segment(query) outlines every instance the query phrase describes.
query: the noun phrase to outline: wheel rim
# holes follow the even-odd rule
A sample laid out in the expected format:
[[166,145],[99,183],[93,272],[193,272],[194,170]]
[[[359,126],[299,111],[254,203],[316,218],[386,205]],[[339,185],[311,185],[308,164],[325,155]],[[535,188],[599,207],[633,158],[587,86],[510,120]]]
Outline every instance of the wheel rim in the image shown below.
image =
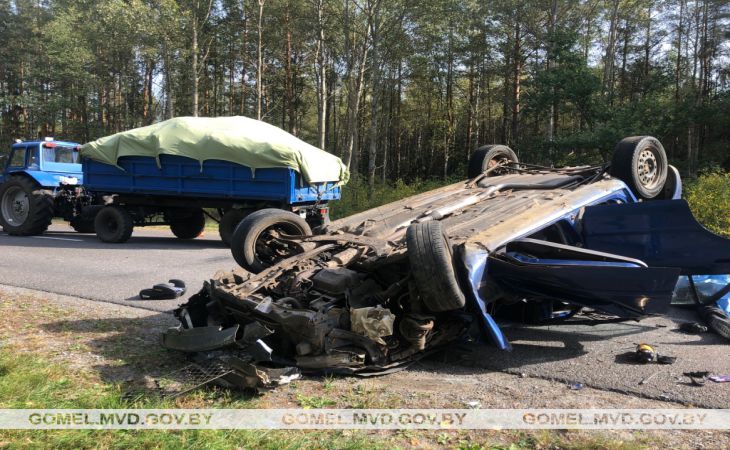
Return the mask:
[[117,221],[113,218],[108,218],[104,221],[106,229],[110,233],[116,233],[118,229],[118,225]]
[[8,224],[14,226],[20,226],[27,220],[29,212],[30,204],[28,195],[21,187],[13,186],[6,190],[2,199],[2,213],[3,217]]
[[295,235],[304,233],[297,227],[291,226],[289,227],[278,224],[267,228],[260,233],[256,238],[255,245],[255,258],[265,267],[270,267],[278,262],[295,255],[300,251],[294,246],[282,241],[277,237],[281,234],[291,234]]
[[640,151],[636,167],[638,179],[641,185],[649,189],[656,188],[661,177],[661,168],[656,153],[650,149]]
[[[488,161],[485,171],[493,168],[499,165],[505,165],[511,162],[510,158],[505,155],[497,155]],[[491,171],[490,174],[495,175],[502,175],[508,173],[508,170],[505,168],[498,168]]]

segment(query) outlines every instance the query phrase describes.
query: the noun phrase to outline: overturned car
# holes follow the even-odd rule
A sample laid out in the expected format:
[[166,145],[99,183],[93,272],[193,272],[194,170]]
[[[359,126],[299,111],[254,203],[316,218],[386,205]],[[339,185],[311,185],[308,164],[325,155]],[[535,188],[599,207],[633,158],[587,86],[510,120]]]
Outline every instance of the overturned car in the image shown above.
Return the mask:
[[549,324],[570,317],[583,307],[628,320],[662,312],[668,307],[679,275],[730,273],[730,241],[713,234],[696,222],[681,195],[681,182],[677,170],[669,165],[662,145],[653,137],[632,137],[620,141],[610,164],[556,169],[521,163],[508,147],[496,145],[479,148],[470,161],[470,179],[332,222],[315,235],[294,235],[285,224],[274,224],[247,236],[249,247],[231,249],[242,269],[219,273],[175,313],[182,325],[165,333],[164,344],[168,348],[262,366],[295,366],[304,371],[371,374],[395,370],[475,329],[501,349],[509,350],[511,345],[494,318],[505,316]]

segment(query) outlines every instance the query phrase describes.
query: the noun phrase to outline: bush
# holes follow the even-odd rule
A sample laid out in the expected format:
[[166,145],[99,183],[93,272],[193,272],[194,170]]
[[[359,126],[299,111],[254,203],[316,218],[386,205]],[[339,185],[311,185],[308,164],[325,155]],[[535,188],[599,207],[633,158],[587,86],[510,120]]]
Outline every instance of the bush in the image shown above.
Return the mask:
[[410,196],[431,190],[460,180],[454,179],[445,181],[441,179],[435,180],[417,180],[407,185],[402,179],[392,183],[377,182],[371,191],[365,178],[354,175],[342,189],[342,196],[340,200],[330,203],[331,211],[331,218],[335,220]]
[[685,188],[685,197],[698,221],[713,232],[726,237],[730,237],[730,173],[713,172],[700,176],[697,180],[687,184]]

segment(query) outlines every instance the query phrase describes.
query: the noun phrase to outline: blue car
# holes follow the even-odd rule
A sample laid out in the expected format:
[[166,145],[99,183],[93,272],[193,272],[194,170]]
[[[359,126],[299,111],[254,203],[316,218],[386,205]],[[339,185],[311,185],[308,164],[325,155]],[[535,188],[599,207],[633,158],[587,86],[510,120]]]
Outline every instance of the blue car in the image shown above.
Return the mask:
[[216,342],[215,334],[240,326],[239,336],[221,342],[221,347],[236,341],[239,348],[253,348],[246,335],[264,326],[269,332],[262,338],[272,358],[303,368],[348,373],[381,372],[398,367],[439,346],[455,340],[476,321],[482,333],[502,350],[511,348],[495,317],[509,317],[544,323],[564,320],[586,307],[617,318],[634,319],[666,311],[680,276],[730,274],[730,241],[708,231],[695,220],[681,194],[681,182],[677,170],[669,165],[661,142],[649,136],[626,138],[617,145],[612,161],[606,165],[559,168],[549,168],[519,162],[513,150],[499,144],[477,149],[469,164],[470,179],[332,222],[321,236],[282,236],[278,238],[298,245],[301,252],[255,274],[238,272],[218,277],[177,311],[182,326],[167,337],[167,347],[188,351],[202,350],[184,335],[200,333],[199,326],[217,325],[206,343]]

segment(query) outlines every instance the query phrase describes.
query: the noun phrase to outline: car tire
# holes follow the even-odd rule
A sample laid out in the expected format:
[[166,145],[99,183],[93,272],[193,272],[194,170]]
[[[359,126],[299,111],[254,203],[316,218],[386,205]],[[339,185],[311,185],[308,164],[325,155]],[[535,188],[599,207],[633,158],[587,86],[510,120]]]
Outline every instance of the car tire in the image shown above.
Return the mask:
[[228,247],[230,247],[233,234],[239,223],[249,215],[253,211],[246,209],[233,208],[228,211],[221,217],[218,228],[221,241]]
[[451,245],[439,221],[428,221],[410,225],[406,233],[407,250],[413,278],[416,283],[416,287],[426,308],[433,312],[442,312],[463,308],[465,304],[465,297],[459,286],[453,264],[453,253]]
[[[470,157],[468,167],[468,176],[470,179],[478,176],[488,169],[497,164],[504,161],[519,162],[517,155],[512,149],[504,145],[485,145],[478,148]],[[497,175],[496,171],[491,173],[487,176],[492,176]]]
[[133,231],[134,225],[133,219],[127,210],[118,206],[106,206],[99,211],[94,221],[94,226],[97,237],[103,242],[110,243],[125,243],[131,236]]
[[34,181],[22,176],[12,176],[0,186],[0,222],[5,232],[11,235],[22,236],[38,235],[46,231],[50,225],[53,217],[53,197],[43,192],[40,185]]
[[658,197],[662,192],[667,179],[668,167],[666,152],[658,139],[650,136],[636,136],[625,138],[618,143],[615,149],[609,171],[610,175],[624,181],[636,196],[641,199],[648,200]]
[[178,239],[187,240],[194,239],[202,235],[205,229],[205,215],[202,209],[194,209],[189,211],[189,215],[185,215],[181,217],[177,217],[170,221],[170,228],[172,232]]
[[669,164],[668,169],[666,182],[664,184],[662,191],[655,199],[669,200],[676,199],[680,199],[682,196],[683,187],[680,174],[677,168]]
[[231,240],[231,252],[236,262],[245,269],[253,273],[257,273],[299,252],[285,245],[275,246],[267,238],[267,232],[274,230],[290,235],[312,235],[311,228],[303,218],[291,212],[278,209],[269,208],[256,211],[250,214],[236,227]]

